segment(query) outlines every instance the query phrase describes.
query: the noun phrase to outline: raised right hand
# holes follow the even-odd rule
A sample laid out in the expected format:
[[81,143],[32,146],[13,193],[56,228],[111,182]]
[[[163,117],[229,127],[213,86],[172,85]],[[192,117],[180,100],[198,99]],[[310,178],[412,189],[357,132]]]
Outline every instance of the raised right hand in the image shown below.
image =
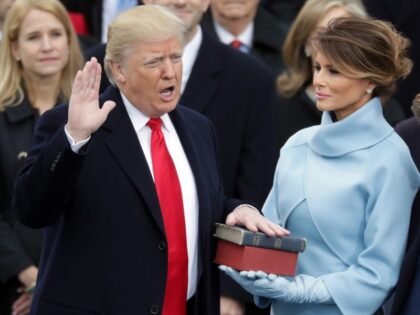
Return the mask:
[[86,139],[102,125],[106,119],[109,113],[116,105],[114,101],[106,101],[100,109],[99,104],[99,91],[101,76],[101,65],[97,62],[96,58],[91,58],[91,60],[86,63],[82,71],[78,71],[73,84],[71,98],[70,96],[68,115],[67,130],[76,142]]

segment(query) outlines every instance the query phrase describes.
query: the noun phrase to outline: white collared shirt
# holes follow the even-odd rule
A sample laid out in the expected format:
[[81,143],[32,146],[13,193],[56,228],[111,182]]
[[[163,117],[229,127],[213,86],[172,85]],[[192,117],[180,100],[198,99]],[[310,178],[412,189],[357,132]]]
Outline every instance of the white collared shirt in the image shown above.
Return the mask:
[[182,59],[183,65],[183,69],[181,87],[181,95],[184,91],[192,71],[195,62],[202,42],[203,37],[201,27],[197,26],[197,31],[193,38],[184,47]]
[[214,19],[213,20],[213,21],[216,33],[222,43],[229,45],[232,41],[236,39],[240,41],[250,49],[252,46],[253,41],[254,23],[253,21],[247,25],[244,31],[236,37],[229,32],[225,29]]

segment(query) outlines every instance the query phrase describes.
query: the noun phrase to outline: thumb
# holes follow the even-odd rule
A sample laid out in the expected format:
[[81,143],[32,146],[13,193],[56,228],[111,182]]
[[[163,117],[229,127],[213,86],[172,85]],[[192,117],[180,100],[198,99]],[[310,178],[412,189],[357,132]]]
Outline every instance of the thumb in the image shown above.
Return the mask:
[[106,112],[106,116],[115,108],[116,104],[114,101],[109,101],[109,100],[105,102],[102,107],[102,112],[103,110],[105,114]]
[[106,101],[103,105],[101,109],[101,113],[103,117],[103,121],[105,121],[109,113],[115,108],[116,104],[114,101]]
[[229,214],[226,219],[226,223],[227,225],[232,226],[239,225],[240,222],[239,221],[237,217],[234,212],[233,212]]

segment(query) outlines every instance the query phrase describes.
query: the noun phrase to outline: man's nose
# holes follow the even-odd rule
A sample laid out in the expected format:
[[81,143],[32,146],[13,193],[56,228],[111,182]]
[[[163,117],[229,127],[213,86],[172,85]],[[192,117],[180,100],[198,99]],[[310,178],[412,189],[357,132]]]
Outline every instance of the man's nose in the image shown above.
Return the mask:
[[174,66],[171,60],[169,59],[168,59],[164,61],[162,65],[162,75],[164,79],[173,78],[175,74]]

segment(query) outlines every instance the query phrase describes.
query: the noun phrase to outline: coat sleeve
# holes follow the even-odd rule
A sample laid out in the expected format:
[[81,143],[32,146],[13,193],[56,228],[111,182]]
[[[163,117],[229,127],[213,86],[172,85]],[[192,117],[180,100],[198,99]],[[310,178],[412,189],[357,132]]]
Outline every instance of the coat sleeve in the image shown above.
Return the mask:
[[383,303],[396,283],[405,247],[412,203],[419,186],[420,181],[418,172],[408,154],[400,154],[397,159],[384,155],[381,160],[371,161],[376,166],[370,168],[367,175],[367,184],[368,194],[365,212],[365,228],[363,236],[364,250],[358,254],[356,261],[345,270],[325,275],[322,278],[339,309],[345,314],[373,314]]
[[21,243],[13,229],[10,226],[0,215],[0,282],[4,283],[25,269],[33,264],[33,263],[26,253]]
[[81,167],[84,155],[74,153],[71,149],[64,131],[64,125],[67,119],[67,106],[61,106],[43,114],[38,122],[33,143],[25,163],[17,178],[15,192],[13,200],[13,207],[19,220],[24,224],[33,228],[41,228],[53,224],[62,214],[72,192],[72,186]]

